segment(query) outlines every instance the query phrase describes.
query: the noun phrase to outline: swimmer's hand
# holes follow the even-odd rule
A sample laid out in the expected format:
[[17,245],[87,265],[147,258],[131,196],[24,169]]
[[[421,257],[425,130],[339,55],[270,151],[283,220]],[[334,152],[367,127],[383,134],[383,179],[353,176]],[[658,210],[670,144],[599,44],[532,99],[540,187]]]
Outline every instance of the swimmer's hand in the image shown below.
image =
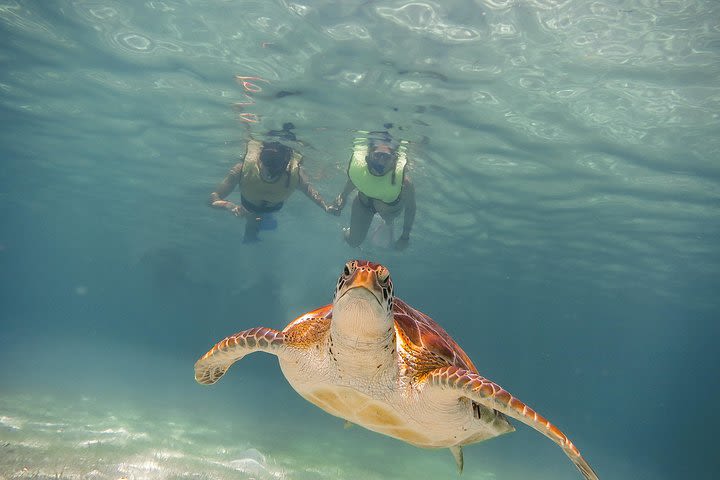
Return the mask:
[[249,213],[245,208],[241,206],[235,205],[234,207],[230,209],[231,213],[232,213],[237,217],[241,217],[250,215],[250,211]]
[[215,207],[222,208],[227,210],[237,217],[247,216],[249,212],[243,207],[235,204],[231,202],[223,200],[218,200],[214,202],[213,201],[212,206]]
[[409,243],[409,236],[401,235],[395,243],[395,249],[400,251],[404,250],[408,247]]
[[336,216],[339,216],[344,206],[345,199],[342,195],[338,195],[338,196],[334,202],[326,208],[326,212]]
[[325,211],[330,214],[335,216],[339,216],[341,214],[341,210],[334,202],[333,204],[325,206]]

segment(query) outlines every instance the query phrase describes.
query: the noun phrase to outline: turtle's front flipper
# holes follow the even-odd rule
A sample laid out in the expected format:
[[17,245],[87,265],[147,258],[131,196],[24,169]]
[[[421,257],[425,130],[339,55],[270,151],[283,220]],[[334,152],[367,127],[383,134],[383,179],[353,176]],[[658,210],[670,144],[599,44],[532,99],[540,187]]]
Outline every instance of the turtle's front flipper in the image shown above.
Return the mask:
[[218,381],[233,363],[241,359],[246,355],[255,351],[262,351],[276,354],[285,342],[285,333],[272,329],[263,327],[259,327],[240,332],[226,338],[219,342],[196,362],[194,367],[195,373],[195,378],[198,383],[209,385]]
[[486,407],[491,408],[520,421],[540,432],[558,444],[587,480],[598,480],[598,476],[592,469],[566,435],[546,419],[498,385],[475,373],[456,367],[443,367],[434,370],[427,376],[427,386],[431,388],[438,388],[447,392],[451,392],[459,397],[466,397]]

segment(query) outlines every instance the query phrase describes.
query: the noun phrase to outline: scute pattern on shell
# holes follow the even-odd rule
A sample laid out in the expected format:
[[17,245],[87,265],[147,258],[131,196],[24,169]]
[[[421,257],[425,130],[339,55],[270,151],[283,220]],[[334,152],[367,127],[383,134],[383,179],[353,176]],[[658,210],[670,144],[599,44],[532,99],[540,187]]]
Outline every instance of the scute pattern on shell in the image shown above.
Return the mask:
[[315,346],[326,336],[329,329],[332,318],[332,304],[329,304],[302,315],[291,322],[283,329],[288,344],[298,348],[306,348]]
[[400,335],[398,339],[403,345],[407,352],[412,352],[412,360],[418,376],[437,368],[444,366],[454,366],[477,373],[477,369],[462,348],[451,338],[447,332],[428,316],[411,307],[399,298],[395,297],[393,307],[394,321]]

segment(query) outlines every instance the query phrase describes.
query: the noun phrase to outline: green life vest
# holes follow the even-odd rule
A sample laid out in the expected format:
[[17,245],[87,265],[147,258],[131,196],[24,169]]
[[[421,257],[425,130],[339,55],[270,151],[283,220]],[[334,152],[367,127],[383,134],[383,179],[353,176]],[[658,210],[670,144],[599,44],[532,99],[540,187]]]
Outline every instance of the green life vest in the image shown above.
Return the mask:
[[299,180],[298,169],[303,156],[293,150],[293,155],[283,175],[273,182],[265,181],[260,174],[259,156],[262,150],[262,143],[255,140],[248,141],[247,150],[243,164],[240,182],[242,196],[255,205],[276,204],[283,202],[289,197],[296,188]]
[[380,200],[385,203],[392,203],[397,200],[400,195],[402,188],[404,176],[404,171],[407,161],[405,145],[400,146],[397,151],[397,160],[394,168],[381,176],[373,175],[369,170],[366,159],[368,148],[367,143],[356,143],[348,168],[348,176],[357,189],[367,197]]

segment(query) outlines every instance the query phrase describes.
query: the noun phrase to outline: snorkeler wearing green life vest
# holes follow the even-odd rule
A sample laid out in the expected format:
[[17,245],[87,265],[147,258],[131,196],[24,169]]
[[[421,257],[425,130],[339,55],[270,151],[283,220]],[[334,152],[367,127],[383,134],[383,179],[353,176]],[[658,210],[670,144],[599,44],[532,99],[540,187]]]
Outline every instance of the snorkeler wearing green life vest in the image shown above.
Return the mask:
[[376,213],[389,225],[404,211],[404,220],[402,234],[395,242],[394,247],[399,250],[407,249],[416,211],[415,192],[414,187],[406,171],[407,161],[407,149],[404,144],[395,142],[387,131],[370,132],[368,138],[356,142],[348,169],[348,180],[343,191],[329,208],[330,213],[341,211],[345,204],[347,196],[357,188],[358,193],[352,204],[350,227],[344,231],[345,239],[350,246],[357,247],[365,240],[373,217]]
[[[282,130],[270,131],[267,135],[275,141],[250,140],[247,144],[246,152],[242,161],[233,166],[225,178],[211,194],[209,202],[211,207],[227,210],[236,216],[246,218],[244,238],[245,243],[257,241],[259,232],[273,212],[277,212],[283,207],[284,203],[296,189],[301,191],[328,213],[339,215],[337,211],[330,209],[319,193],[310,183],[301,166],[302,155],[287,145],[276,140],[288,142],[297,142],[296,137],[291,131],[294,127],[292,123],[285,123]],[[241,205],[224,200],[237,186],[241,189]]]

